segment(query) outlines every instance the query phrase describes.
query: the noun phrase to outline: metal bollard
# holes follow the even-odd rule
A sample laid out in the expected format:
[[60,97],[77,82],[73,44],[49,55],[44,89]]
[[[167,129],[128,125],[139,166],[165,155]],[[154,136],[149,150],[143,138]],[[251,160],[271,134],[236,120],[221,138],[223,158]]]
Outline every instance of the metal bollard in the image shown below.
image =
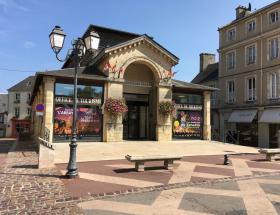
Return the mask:
[[228,157],[228,154],[225,154],[224,157],[224,165],[226,165],[230,164]]

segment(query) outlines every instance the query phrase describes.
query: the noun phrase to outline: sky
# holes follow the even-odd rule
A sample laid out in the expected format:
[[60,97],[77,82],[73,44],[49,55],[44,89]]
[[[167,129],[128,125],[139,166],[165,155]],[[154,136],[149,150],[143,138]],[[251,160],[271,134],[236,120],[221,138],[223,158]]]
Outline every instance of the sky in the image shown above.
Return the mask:
[[99,25],[131,32],[153,36],[156,41],[180,58],[179,64],[172,71],[179,71],[174,78],[186,81],[191,81],[199,71],[199,54],[203,52],[215,53],[218,61],[217,51],[219,40],[217,29],[235,19],[235,8],[239,5],[247,6],[250,1],[253,10],[258,9],[276,0],[140,0],[50,0],[46,1],[38,0],[0,0],[0,92],[5,94],[6,90],[26,77],[33,74],[37,71],[43,71],[61,68],[62,64],[57,61],[49,43],[49,34],[55,25],[61,26],[67,35],[61,57],[64,57],[67,51],[71,46],[71,40],[81,36],[90,24]]

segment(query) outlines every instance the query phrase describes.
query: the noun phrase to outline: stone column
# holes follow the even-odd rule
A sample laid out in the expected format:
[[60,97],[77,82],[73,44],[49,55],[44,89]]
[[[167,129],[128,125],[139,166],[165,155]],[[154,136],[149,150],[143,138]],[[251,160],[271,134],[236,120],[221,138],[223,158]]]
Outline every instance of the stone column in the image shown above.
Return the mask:
[[[52,144],[53,138],[53,120],[54,92],[54,86],[55,78],[49,77],[44,77],[43,80],[43,87],[42,94],[43,101],[45,108],[43,119],[43,125],[41,129],[41,137],[44,138],[44,134],[45,128],[49,130],[49,142],[51,142]],[[45,168],[52,167],[54,164],[54,159],[55,151],[41,144],[39,146],[39,168]],[[37,100],[40,100],[40,96],[39,99]]]
[[158,110],[159,106],[159,102],[164,101],[172,101],[172,88],[169,86],[159,86],[158,89],[158,103],[156,109],[157,107],[157,116],[156,135],[156,139],[159,141],[171,141],[172,139],[172,123],[171,116],[167,117],[161,115]]
[[50,142],[52,142],[53,138],[53,116],[54,108],[53,110],[54,104],[54,86],[55,78],[49,77],[44,77],[43,81],[44,85],[43,92],[43,97],[45,108],[45,110],[43,118],[43,126],[42,130],[44,130],[44,128],[47,128],[50,132]]
[[203,94],[203,98],[204,102],[203,103],[204,107],[203,124],[203,139],[206,140],[211,140],[211,118],[210,120],[211,112],[211,102],[210,98],[211,92],[207,91],[204,91]]
[[[123,141],[123,132],[122,115],[114,119],[108,112],[104,111],[103,126],[103,141],[108,142],[114,142]],[[121,82],[115,82],[111,83],[107,83],[105,86],[104,101],[108,98],[113,98],[118,99],[123,98],[123,83]]]

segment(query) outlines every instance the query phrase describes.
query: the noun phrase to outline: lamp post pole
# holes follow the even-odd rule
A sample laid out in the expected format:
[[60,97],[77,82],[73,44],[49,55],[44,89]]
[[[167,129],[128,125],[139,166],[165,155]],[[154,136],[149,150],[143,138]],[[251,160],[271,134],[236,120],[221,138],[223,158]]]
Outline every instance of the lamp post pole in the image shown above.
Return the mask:
[[69,161],[68,163],[66,176],[70,178],[75,178],[78,174],[76,159],[77,138],[77,129],[76,125],[77,117],[77,77],[78,69],[80,66],[79,50],[77,48],[79,41],[76,41],[76,44],[74,44],[74,54],[73,58],[75,66],[74,83],[74,93],[73,98],[74,96],[73,105],[73,112],[72,131],[72,136],[71,141],[69,145],[70,149],[70,154]]
[[73,117],[71,135],[72,135],[70,144],[69,145],[70,149],[70,153],[66,176],[69,178],[74,178],[78,175],[78,171],[76,159],[77,139],[77,128],[76,124],[77,120],[77,102],[78,98],[77,93],[78,70],[83,56],[85,55],[85,51],[96,51],[98,48],[100,39],[98,34],[95,32],[90,32],[84,39],[80,38],[77,39],[72,42],[72,50],[70,54],[66,56],[65,60],[61,60],[58,56],[58,54],[62,48],[64,43],[65,35],[63,31],[59,26],[55,26],[54,30],[49,34],[51,46],[56,55],[56,57],[59,61],[64,62],[70,59],[74,62],[74,83],[73,106]]

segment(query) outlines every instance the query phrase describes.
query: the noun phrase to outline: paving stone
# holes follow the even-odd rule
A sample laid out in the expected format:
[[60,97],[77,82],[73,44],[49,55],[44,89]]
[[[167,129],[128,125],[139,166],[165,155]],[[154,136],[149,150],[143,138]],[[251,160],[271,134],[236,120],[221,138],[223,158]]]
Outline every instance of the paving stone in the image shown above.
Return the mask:
[[[62,182],[59,178],[61,174],[54,168],[41,170],[37,169],[38,163],[38,157],[36,145],[29,141],[24,142],[18,142],[14,148],[14,150],[9,152],[5,163],[0,163],[1,167],[0,176],[0,190],[1,194],[0,201],[1,201],[0,214],[77,214],[83,214],[80,208],[78,208],[75,202],[69,202],[72,198],[65,188]],[[2,147],[3,144],[0,140],[0,152],[5,151],[7,154],[7,143],[4,149]],[[59,204],[57,202],[58,198],[62,200]],[[13,143],[9,142],[10,146]],[[24,153],[21,152],[25,149]]]

